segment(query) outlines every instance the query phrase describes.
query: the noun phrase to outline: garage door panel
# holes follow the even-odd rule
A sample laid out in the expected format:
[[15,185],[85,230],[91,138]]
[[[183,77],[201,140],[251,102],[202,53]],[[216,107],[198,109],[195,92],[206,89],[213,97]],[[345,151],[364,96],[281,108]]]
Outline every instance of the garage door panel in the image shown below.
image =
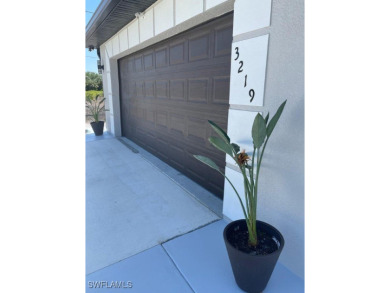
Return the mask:
[[185,40],[181,40],[181,41],[175,44],[172,44],[169,49],[169,65],[174,65],[184,63],[186,62],[188,58],[187,55],[187,43]]
[[186,169],[183,163],[184,162],[186,161],[186,155],[185,150],[182,149],[173,144],[170,144],[168,152],[168,156],[171,164],[175,165],[174,166],[182,171],[183,171]]
[[[186,77],[187,78],[196,77],[195,72],[206,72],[210,75],[217,74],[223,70],[225,71],[228,70],[230,71],[230,66],[226,66],[226,59],[230,62],[230,58],[217,59],[214,58],[212,59],[213,65],[212,69],[210,66],[210,59],[194,62],[189,63],[189,62],[172,66],[172,64],[166,68],[156,68],[155,71],[147,73],[139,73],[143,76],[150,77],[152,73],[155,76],[159,75],[162,76],[165,74],[173,75],[173,77],[178,79]],[[189,66],[191,66],[192,71],[189,72],[188,69]]]
[[168,99],[169,97],[169,80],[156,80],[156,98],[163,99]]
[[154,68],[154,52],[150,52],[150,53],[144,55],[144,70],[146,70],[144,71],[151,70]]
[[206,142],[205,138],[207,137],[207,129],[206,120],[204,119],[200,119],[192,117],[188,117],[188,136],[189,140],[193,141],[205,147],[206,146]]
[[142,122],[144,119],[144,115],[145,109],[141,108],[138,108],[137,111],[137,116],[138,120]]
[[137,81],[136,84],[136,97],[139,98],[143,98],[144,96],[144,88],[143,81]]
[[134,70],[135,72],[139,72],[143,71],[143,64],[142,55],[140,56],[136,58],[135,57],[134,64]]
[[206,31],[206,32],[201,34],[201,35],[191,37],[189,40],[189,62],[197,61],[210,58],[210,31]]
[[[216,170],[212,169],[205,165],[201,163],[194,163],[193,168],[188,168],[188,173],[189,177],[198,179],[196,181],[200,182],[203,185],[209,185],[213,184],[212,187],[216,190],[220,189],[220,184],[224,182],[223,178]],[[199,175],[203,173],[204,174],[208,174],[207,178],[204,177]]]
[[174,79],[169,81],[169,94],[170,92],[169,98],[173,99],[174,100],[185,101],[187,98],[187,80],[185,79]]
[[146,122],[150,125],[154,127],[151,128],[154,128],[155,118],[155,114],[153,110],[147,109],[146,112],[146,120],[145,118]]
[[208,78],[192,78],[188,80],[188,100],[189,102],[202,103],[207,103],[208,99]]
[[121,110],[122,118],[122,131],[124,135],[217,195],[223,197],[224,178],[216,171],[203,164],[194,158],[192,154],[199,154],[212,158],[223,172],[225,167],[225,154],[213,147],[208,140],[208,136],[216,136],[209,125],[208,120],[212,120],[226,130],[229,104],[230,62],[230,56],[232,37],[232,13],[179,35],[119,60]]
[[215,57],[224,56],[229,56],[230,58],[231,51],[232,50],[228,48],[231,47],[231,41],[229,41],[229,36],[232,36],[232,27],[230,26],[223,25],[221,26],[217,26],[215,29],[215,34],[214,38],[215,42],[214,51],[214,55]]
[[186,133],[186,120],[185,116],[177,114],[171,114],[170,117],[170,130],[174,135],[178,135],[184,137]]
[[213,82],[213,86],[212,87],[213,91],[211,101],[212,103],[221,104],[227,104],[230,102],[229,101],[226,97],[230,96],[229,95],[230,76],[218,76],[212,78]]
[[168,126],[168,112],[164,111],[157,111],[156,114],[156,124],[157,126],[166,130],[167,130]]
[[147,80],[144,82],[145,90],[145,97],[150,99],[151,98],[155,98],[155,81],[153,80]]
[[165,67],[168,65],[168,49],[167,47],[163,47],[155,50],[156,68],[160,68]]

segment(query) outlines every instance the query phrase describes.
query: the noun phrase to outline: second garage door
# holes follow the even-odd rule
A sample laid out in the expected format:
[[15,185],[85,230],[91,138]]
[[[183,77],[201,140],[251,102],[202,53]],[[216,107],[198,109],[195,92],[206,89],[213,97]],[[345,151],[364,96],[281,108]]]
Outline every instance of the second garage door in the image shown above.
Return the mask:
[[122,135],[134,141],[207,189],[222,198],[224,185],[224,178],[215,171],[194,159],[192,154],[199,154],[212,158],[224,171],[225,167],[225,155],[221,152],[216,150],[208,141],[208,136],[215,135],[206,120],[212,120],[226,130],[229,104],[230,61],[232,37],[232,27],[233,15],[229,14],[218,19],[207,23],[136,53],[119,60]]

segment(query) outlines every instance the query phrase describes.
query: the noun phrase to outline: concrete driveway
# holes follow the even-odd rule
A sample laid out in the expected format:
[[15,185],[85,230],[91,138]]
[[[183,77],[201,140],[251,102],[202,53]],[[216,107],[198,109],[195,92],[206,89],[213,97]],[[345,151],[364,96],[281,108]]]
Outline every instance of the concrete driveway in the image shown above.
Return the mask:
[[168,240],[220,219],[218,216],[165,173],[144,158],[142,153],[135,153],[120,141],[108,135],[96,138],[92,135],[87,135],[86,150],[86,273],[89,274],[162,243]]
[[[130,141],[117,139],[107,133],[97,138],[92,133],[86,136],[86,292],[114,292],[130,292],[144,293],[157,292],[165,293],[180,292],[213,293],[217,292],[236,293],[243,292],[235,283],[222,235],[223,230],[228,222],[222,219],[222,201],[180,173]],[[304,281],[295,275],[279,262],[264,293],[300,293],[304,292]],[[133,153],[134,148],[138,148],[138,153]]]

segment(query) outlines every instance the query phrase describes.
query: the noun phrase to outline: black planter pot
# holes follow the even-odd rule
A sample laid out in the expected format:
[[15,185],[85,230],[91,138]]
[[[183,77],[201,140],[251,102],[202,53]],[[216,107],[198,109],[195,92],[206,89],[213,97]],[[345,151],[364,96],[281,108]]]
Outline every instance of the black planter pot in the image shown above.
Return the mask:
[[279,243],[279,249],[272,253],[267,255],[251,255],[241,251],[234,247],[228,240],[228,235],[230,235],[239,229],[247,231],[246,221],[243,219],[241,220],[233,221],[226,226],[224,230],[223,235],[233,272],[237,285],[243,290],[250,293],[259,293],[263,291],[267,285],[279,257],[284,246],[284,239],[281,233],[274,227],[264,222],[257,221],[257,230],[266,232],[276,239]]
[[100,121],[96,122],[91,122],[90,124],[92,127],[95,134],[95,136],[99,136],[103,134],[104,125],[104,121]]

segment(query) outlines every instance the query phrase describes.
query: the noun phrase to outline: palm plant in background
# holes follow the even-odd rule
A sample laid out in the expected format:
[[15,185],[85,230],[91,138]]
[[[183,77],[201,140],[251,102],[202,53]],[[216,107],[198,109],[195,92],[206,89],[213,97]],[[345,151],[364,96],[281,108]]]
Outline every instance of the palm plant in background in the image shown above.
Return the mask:
[[87,117],[91,117],[91,121],[94,122],[99,122],[99,115],[105,111],[109,111],[105,108],[105,103],[104,105],[105,98],[99,99],[101,95],[86,95],[86,107],[88,110],[89,114],[86,114]]
[[100,92],[86,92],[86,105],[87,111],[86,115],[87,117],[91,117],[91,121],[90,124],[96,136],[99,136],[103,134],[104,126],[104,121],[99,121],[99,116],[105,111],[110,111],[107,109],[105,109],[105,103],[104,105],[105,98],[99,94],[98,93]]
[[282,113],[287,101],[286,99],[279,107],[276,113],[268,123],[269,117],[269,112],[265,118],[258,113],[254,120],[252,128],[253,150],[252,158],[249,157],[245,150],[240,150],[240,146],[231,142],[229,137],[226,132],[213,122],[209,121],[210,125],[219,137],[210,137],[209,140],[212,145],[232,157],[240,169],[244,180],[245,200],[245,207],[238,192],[232,183],[219,168],[214,161],[206,157],[198,155],[193,156],[203,163],[216,170],[225,177],[235,192],[238,198],[245,217],[249,235],[248,245],[253,247],[257,246],[258,242],[256,226],[257,214],[257,205],[258,183],[260,168],[265,148],[272,133]]

